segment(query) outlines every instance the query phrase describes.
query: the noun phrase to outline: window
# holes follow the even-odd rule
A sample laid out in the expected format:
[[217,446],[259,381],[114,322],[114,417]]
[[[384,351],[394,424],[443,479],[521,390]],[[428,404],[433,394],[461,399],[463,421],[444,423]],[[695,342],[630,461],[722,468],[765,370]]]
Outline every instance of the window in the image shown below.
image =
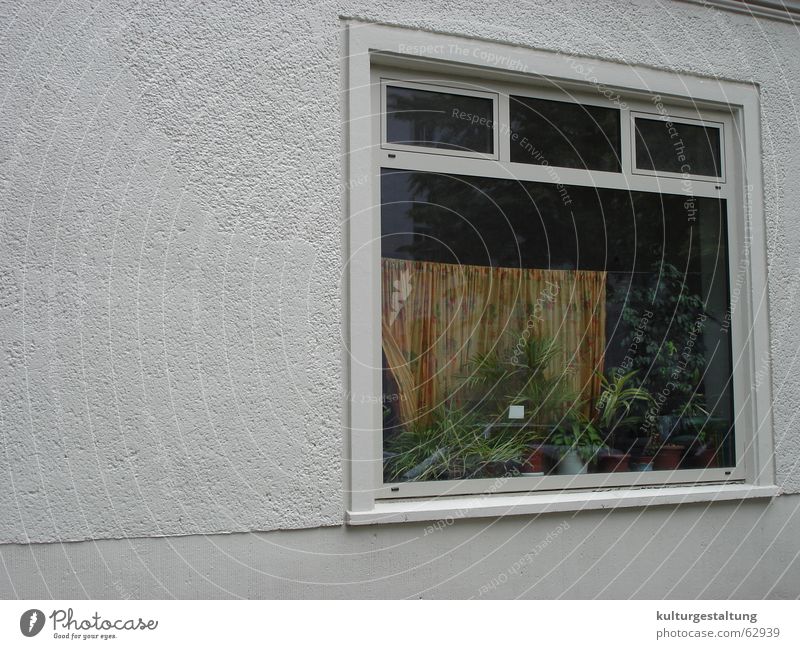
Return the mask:
[[[431,149],[430,153],[444,153],[456,155],[493,157],[496,150],[496,134],[493,125],[496,121],[496,101],[494,95],[469,91],[451,86],[445,87],[386,80],[383,89],[384,107],[384,148],[406,150]],[[462,115],[469,114],[470,118],[466,120]]]
[[553,76],[496,72],[371,52],[360,71],[367,87],[360,145],[368,154],[355,157],[356,167],[371,181],[365,191],[352,193],[351,215],[362,227],[351,242],[352,381],[365,389],[351,392],[353,434],[354,510],[368,510],[397,499],[500,494],[563,494],[568,490],[714,484],[761,484],[758,467],[769,469],[764,440],[755,436],[751,354],[767,332],[750,337],[752,231],[745,228],[747,164],[742,154],[744,113],[721,94],[715,101],[616,91],[585,79],[563,80],[568,63],[552,60]]
[[633,114],[631,121],[634,134],[635,151],[633,161],[636,173],[648,173],[656,175],[668,175],[716,181],[723,181],[722,124],[687,120],[671,119],[667,116]]
[[510,161],[538,164],[545,159],[551,166],[614,171],[621,171],[620,138],[620,115],[618,109],[567,101],[518,96],[510,96],[511,147]]

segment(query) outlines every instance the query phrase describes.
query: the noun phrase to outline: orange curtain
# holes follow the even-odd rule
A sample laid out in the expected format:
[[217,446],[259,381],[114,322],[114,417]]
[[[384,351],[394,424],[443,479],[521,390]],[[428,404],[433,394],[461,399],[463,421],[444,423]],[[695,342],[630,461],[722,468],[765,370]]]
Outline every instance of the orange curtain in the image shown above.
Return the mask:
[[445,400],[458,397],[457,392],[463,382],[468,361],[477,354],[496,350],[501,353],[512,350],[527,328],[528,334],[554,338],[562,356],[554,365],[554,371],[568,367],[574,370],[570,375],[573,386],[586,401],[587,415],[600,393],[600,382],[595,373],[604,371],[606,272],[587,271],[499,268],[382,258],[382,323],[383,349],[387,364],[398,387],[399,417],[404,424],[423,419]]

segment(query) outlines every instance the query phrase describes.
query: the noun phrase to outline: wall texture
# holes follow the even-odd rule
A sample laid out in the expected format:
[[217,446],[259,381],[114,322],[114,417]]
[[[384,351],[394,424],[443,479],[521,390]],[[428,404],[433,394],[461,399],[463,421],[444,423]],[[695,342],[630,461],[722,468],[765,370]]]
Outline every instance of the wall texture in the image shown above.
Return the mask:
[[[800,228],[795,223],[800,203],[800,36],[795,26],[666,0],[501,3],[277,0],[198,3],[152,1],[0,2],[0,544],[339,526],[344,511],[342,450],[346,408],[342,278],[346,257],[343,225],[341,68],[343,15],[756,83],[761,85],[773,364],[774,404],[778,481],[786,493],[800,492],[800,437],[795,420],[800,393],[795,360],[800,341],[797,260],[800,256]],[[369,562],[373,550],[419,532],[391,527],[373,531],[317,530],[318,540],[346,552],[352,539]],[[225,542],[253,549],[286,542],[311,543],[312,531],[286,536],[225,537]],[[792,518],[798,501],[785,496],[767,510],[771,529]],[[91,561],[92,545],[32,550],[7,548],[30,558],[46,551]],[[154,559],[189,541],[125,541]],[[627,514],[597,530],[599,547],[612,545]],[[547,530],[536,521],[497,522],[502,531]],[[94,581],[91,594],[114,596],[107,583]],[[468,537],[477,522],[452,527]],[[186,592],[174,583],[165,592]],[[295,557],[296,571],[309,569]]]

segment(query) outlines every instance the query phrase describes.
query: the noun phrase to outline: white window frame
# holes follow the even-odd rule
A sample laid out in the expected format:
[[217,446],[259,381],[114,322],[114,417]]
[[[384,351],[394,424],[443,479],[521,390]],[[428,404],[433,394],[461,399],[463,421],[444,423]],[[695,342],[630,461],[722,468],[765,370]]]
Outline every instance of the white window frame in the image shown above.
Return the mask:
[[[639,111],[631,111],[629,121],[631,150],[630,157],[632,173],[636,174],[652,176],[687,179],[695,181],[722,184],[726,183],[726,153],[725,131],[725,122],[719,122],[681,117],[674,113],[664,115]],[[671,123],[677,125],[684,124],[718,129],[720,133],[720,162],[721,172],[720,176],[712,176],[688,173],[687,174],[639,168],[636,164],[635,120],[637,117],[654,121],[660,121],[666,124]]]
[[[347,386],[349,413],[346,454],[348,523],[358,524],[570,510],[600,507],[734,499],[775,496],[770,384],[766,380],[755,389],[756,364],[761,376],[771,376],[766,298],[766,263],[762,199],[758,92],[756,87],[601,61],[568,58],[560,54],[350,20],[346,29],[345,88],[347,136],[345,221],[348,225],[347,304],[348,321]],[[546,167],[509,161],[508,94],[548,97],[554,84],[581,103],[616,105],[607,93],[617,94],[625,101],[620,132],[624,160],[622,173],[558,168],[560,183],[681,194],[688,179],[632,173],[631,129],[625,126],[631,111],[652,112],[654,97],[663,98],[675,119],[712,118],[730,125],[723,130],[723,153],[738,161],[726,167],[728,183],[693,183],[693,195],[726,198],[728,207],[729,270],[730,284],[741,279],[739,295],[731,314],[737,466],[733,468],[683,469],[668,476],[663,472],[530,477],[383,484],[381,398],[380,167],[482,176],[490,167],[492,176],[553,183]],[[398,78],[415,83],[458,84],[498,93],[497,160],[447,156],[383,149],[381,78]]]

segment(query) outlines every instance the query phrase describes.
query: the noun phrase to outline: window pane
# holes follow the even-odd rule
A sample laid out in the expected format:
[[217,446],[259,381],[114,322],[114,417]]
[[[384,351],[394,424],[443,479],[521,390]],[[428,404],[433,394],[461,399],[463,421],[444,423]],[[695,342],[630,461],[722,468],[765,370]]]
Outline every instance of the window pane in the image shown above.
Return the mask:
[[720,128],[641,118],[636,117],[635,121],[636,153],[636,166],[640,169],[717,177],[721,177],[721,165]]
[[491,478],[498,475],[685,469],[735,464],[728,306],[726,204],[723,200],[696,197],[688,207],[686,196],[457,176],[384,169],[382,175],[382,273],[384,392],[383,396],[385,481]]
[[620,153],[620,123],[619,110],[573,103],[513,96],[510,100],[511,142],[511,161],[525,163],[618,172],[621,170]]
[[490,154],[494,153],[493,124],[493,100],[486,98],[393,86],[386,86],[386,119],[387,141],[393,143]]

